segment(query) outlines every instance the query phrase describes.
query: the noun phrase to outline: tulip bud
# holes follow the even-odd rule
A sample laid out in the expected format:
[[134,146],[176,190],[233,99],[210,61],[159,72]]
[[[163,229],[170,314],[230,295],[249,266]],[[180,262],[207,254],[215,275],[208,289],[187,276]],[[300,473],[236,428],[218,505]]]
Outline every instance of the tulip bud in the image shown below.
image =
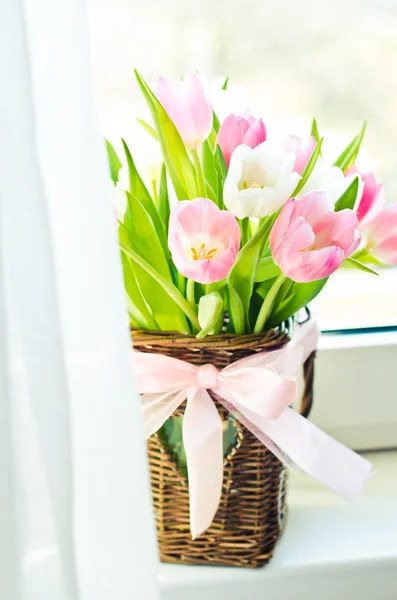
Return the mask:
[[159,77],[155,85],[155,93],[159,101],[178,130],[180,135],[186,146],[190,150],[196,150],[201,143],[206,140],[212,130],[213,120],[213,116],[212,105],[206,94],[198,74],[193,73],[184,77],[183,81],[174,81],[167,78]]
[[200,339],[208,335],[212,335],[216,332],[219,333],[223,322],[223,300],[219,292],[212,292],[201,297],[199,302],[198,313],[198,320],[202,329],[196,337]]

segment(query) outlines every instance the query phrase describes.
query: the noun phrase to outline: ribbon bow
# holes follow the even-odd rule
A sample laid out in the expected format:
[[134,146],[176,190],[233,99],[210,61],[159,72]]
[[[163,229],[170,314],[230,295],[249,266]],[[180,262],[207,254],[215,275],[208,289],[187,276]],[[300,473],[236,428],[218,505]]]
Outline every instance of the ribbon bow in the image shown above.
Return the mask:
[[287,466],[296,465],[348,499],[353,500],[358,496],[371,470],[371,463],[329,436],[288,406],[297,399],[296,375],[299,368],[316,347],[319,333],[315,322],[310,321],[298,328],[293,340],[280,350],[258,353],[235,362],[220,371],[212,363],[198,366],[164,355],[133,351],[134,367],[138,389],[141,394],[146,438],[154,434],[187,398],[187,404],[183,420],[183,440],[186,456],[189,481],[191,535],[194,539],[210,526],[217,510],[221,496],[223,475],[223,431],[221,418],[208,391]]

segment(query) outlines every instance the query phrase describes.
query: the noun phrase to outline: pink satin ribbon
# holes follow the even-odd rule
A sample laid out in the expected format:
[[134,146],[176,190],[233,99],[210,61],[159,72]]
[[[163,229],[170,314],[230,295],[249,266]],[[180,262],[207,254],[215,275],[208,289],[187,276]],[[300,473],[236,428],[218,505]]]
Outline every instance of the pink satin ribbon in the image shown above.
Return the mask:
[[258,353],[235,362],[220,371],[212,363],[198,366],[161,354],[133,352],[134,369],[142,401],[146,439],[155,433],[187,398],[187,404],[183,420],[183,441],[186,454],[189,481],[191,534],[194,539],[210,526],[217,510],[221,496],[223,475],[223,434],[222,421],[208,390],[214,394],[219,402],[247,428],[287,466],[296,465],[351,501],[357,497],[371,472],[371,463],[329,436],[289,407],[297,398],[296,375],[300,367],[317,345],[319,332],[314,320],[297,328],[293,340],[280,350]]

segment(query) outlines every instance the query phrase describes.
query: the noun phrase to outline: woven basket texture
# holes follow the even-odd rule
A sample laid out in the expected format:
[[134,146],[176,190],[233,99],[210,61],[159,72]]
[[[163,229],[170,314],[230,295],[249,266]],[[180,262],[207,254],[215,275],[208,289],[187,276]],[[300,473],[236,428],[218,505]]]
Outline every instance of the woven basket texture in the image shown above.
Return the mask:
[[[232,429],[232,442],[225,453],[222,495],[218,510],[211,526],[195,540],[191,539],[189,524],[189,495],[186,474],[180,466],[161,429],[148,440],[148,451],[154,512],[156,523],[160,559],[164,562],[191,564],[254,567],[259,567],[269,562],[284,525],[286,516],[286,495],[287,473],[281,462],[250,432],[230,415],[222,405],[213,397],[226,431]],[[132,332],[134,349],[141,352],[162,353],[198,365],[211,363],[220,369],[239,359],[262,351],[282,348],[289,340],[288,326],[284,326],[264,333],[240,336],[234,335],[222,335],[201,340],[176,333],[138,330]],[[304,366],[305,387],[301,404],[301,413],[308,416],[312,401],[314,352],[307,360]],[[170,418],[183,417],[184,404]]]

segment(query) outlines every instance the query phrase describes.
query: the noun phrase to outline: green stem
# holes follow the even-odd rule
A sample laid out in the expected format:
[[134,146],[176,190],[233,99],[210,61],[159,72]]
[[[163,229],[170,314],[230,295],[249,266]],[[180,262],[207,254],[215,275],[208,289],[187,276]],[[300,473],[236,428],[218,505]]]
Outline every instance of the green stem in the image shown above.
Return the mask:
[[156,271],[151,265],[132,249],[122,242],[120,242],[120,247],[135,263],[139,265],[154,279],[159,283],[190,320],[193,326],[197,331],[201,329],[195,312],[177,288],[165,278]]
[[248,216],[247,218],[239,219],[239,221],[241,232],[241,247],[243,247],[248,241],[250,237],[249,220]]
[[199,190],[200,196],[205,198],[207,194],[206,191],[206,185],[205,183],[203,171],[200,159],[197,149],[193,150],[192,149],[192,154],[195,168],[198,179]]
[[226,279],[220,281],[205,285],[205,294],[208,294],[217,291],[221,290],[225,286],[227,282]]
[[270,289],[263,302],[256,321],[254,329],[254,333],[258,333],[262,332],[267,321],[270,315],[275,300],[279,290],[284,282],[286,278],[283,274],[280,274]]
[[176,284],[180,292],[183,296],[185,296],[186,288],[186,283],[187,281],[185,277],[178,271],[176,271]]
[[194,311],[196,307],[195,296],[195,281],[191,279],[187,280],[186,292],[187,300]]

